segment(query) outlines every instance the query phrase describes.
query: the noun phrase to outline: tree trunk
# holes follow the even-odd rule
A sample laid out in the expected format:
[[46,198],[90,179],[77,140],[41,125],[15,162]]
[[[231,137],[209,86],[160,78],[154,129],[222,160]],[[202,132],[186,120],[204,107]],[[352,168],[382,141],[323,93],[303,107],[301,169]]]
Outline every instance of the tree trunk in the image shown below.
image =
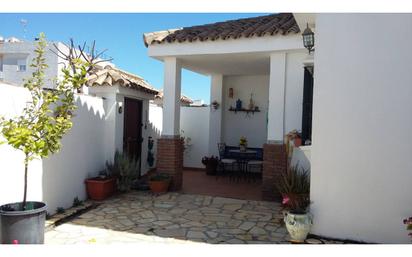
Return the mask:
[[26,206],[27,190],[27,184],[28,162],[28,154],[26,154],[24,162],[25,167],[24,176],[24,194],[22,206],[22,210],[26,210]]

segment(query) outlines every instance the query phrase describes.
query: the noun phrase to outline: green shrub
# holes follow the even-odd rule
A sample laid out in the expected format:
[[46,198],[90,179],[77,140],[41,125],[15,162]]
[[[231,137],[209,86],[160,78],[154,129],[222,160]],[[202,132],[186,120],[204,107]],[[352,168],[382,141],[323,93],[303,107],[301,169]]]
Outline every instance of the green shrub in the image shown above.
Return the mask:
[[110,176],[117,177],[117,183],[119,191],[129,191],[131,188],[134,181],[139,177],[140,171],[140,163],[138,158],[130,158],[127,154],[116,151],[114,158],[114,163],[106,162],[106,168]]

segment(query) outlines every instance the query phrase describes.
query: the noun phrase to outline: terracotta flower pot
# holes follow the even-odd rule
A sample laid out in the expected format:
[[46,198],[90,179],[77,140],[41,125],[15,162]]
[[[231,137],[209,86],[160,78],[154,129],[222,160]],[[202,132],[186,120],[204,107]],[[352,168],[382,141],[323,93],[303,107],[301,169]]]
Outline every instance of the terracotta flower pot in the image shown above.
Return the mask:
[[154,193],[158,194],[161,193],[166,193],[168,190],[170,182],[170,180],[150,180],[149,183],[150,188],[153,194]]
[[295,147],[298,147],[302,145],[302,139],[300,137],[296,137],[294,140],[294,143]]
[[89,198],[93,200],[103,200],[111,196],[115,192],[116,188],[116,179],[114,178],[107,178],[103,179],[99,178],[92,178],[85,180],[87,193]]

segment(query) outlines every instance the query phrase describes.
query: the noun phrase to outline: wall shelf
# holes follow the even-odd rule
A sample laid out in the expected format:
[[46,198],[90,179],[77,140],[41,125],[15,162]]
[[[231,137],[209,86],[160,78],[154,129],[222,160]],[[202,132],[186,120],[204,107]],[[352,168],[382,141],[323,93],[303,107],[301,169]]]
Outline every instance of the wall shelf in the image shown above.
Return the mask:
[[256,112],[260,112],[260,110],[258,109],[249,110],[251,109],[245,109],[243,108],[239,110],[234,108],[229,108],[229,111],[237,113],[238,112],[246,112],[247,114],[250,113],[254,114]]

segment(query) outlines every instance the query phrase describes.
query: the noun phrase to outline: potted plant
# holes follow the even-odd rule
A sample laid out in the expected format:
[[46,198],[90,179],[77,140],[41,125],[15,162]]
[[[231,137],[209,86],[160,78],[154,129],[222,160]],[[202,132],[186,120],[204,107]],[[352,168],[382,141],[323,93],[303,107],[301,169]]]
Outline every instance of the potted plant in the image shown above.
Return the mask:
[[89,199],[100,201],[112,196],[116,189],[116,178],[112,176],[106,171],[103,171],[99,173],[99,176],[91,178],[85,180],[87,194]]
[[[412,230],[412,217],[409,217],[403,220],[403,224],[407,225],[406,226],[406,230],[408,231]],[[409,231],[408,235],[411,239],[412,237],[412,232],[410,232]]]
[[152,193],[158,194],[167,192],[170,184],[171,179],[169,175],[164,173],[156,173],[149,178],[149,185]]
[[140,176],[140,162],[138,158],[131,157],[126,153],[121,153],[116,150],[113,163],[109,162],[106,162],[106,168],[109,174],[116,179],[117,183],[117,189],[122,192],[126,192],[131,190],[133,184]]
[[294,146],[297,147],[301,146],[302,144],[302,142],[301,133],[300,133],[296,130],[291,130],[286,136],[287,140],[286,140],[287,142],[292,141]]
[[242,136],[240,139],[239,143],[240,151],[245,152],[247,147],[247,141],[246,137]]
[[310,185],[310,179],[308,170],[298,169],[297,165],[293,167],[289,167],[285,173],[282,173],[276,183],[277,190],[281,193],[283,199],[282,203],[286,208],[287,211],[284,214],[284,222],[293,242],[303,242],[306,238],[311,228],[312,222],[312,216],[307,209],[310,203],[309,195]]
[[209,175],[216,175],[217,169],[219,162],[219,158],[214,156],[208,157],[206,156],[202,158],[202,164],[204,164],[206,168],[206,174]]
[[75,58],[69,59],[69,66],[62,69],[63,77],[54,90],[44,90],[45,74],[47,67],[45,60],[45,51],[47,44],[44,34],[40,34],[36,50],[36,55],[31,65],[34,70],[31,77],[24,81],[24,87],[30,91],[31,99],[18,117],[10,119],[0,118],[0,131],[7,143],[24,154],[24,192],[21,202],[11,203],[0,206],[0,212],[1,242],[8,244],[12,243],[25,244],[40,244],[44,242],[44,233],[46,210],[46,203],[27,200],[27,190],[28,166],[31,160],[38,158],[45,158],[54,153],[58,152],[61,146],[60,141],[64,135],[72,126],[71,117],[76,108],[74,92],[84,85],[89,68],[93,64]]

